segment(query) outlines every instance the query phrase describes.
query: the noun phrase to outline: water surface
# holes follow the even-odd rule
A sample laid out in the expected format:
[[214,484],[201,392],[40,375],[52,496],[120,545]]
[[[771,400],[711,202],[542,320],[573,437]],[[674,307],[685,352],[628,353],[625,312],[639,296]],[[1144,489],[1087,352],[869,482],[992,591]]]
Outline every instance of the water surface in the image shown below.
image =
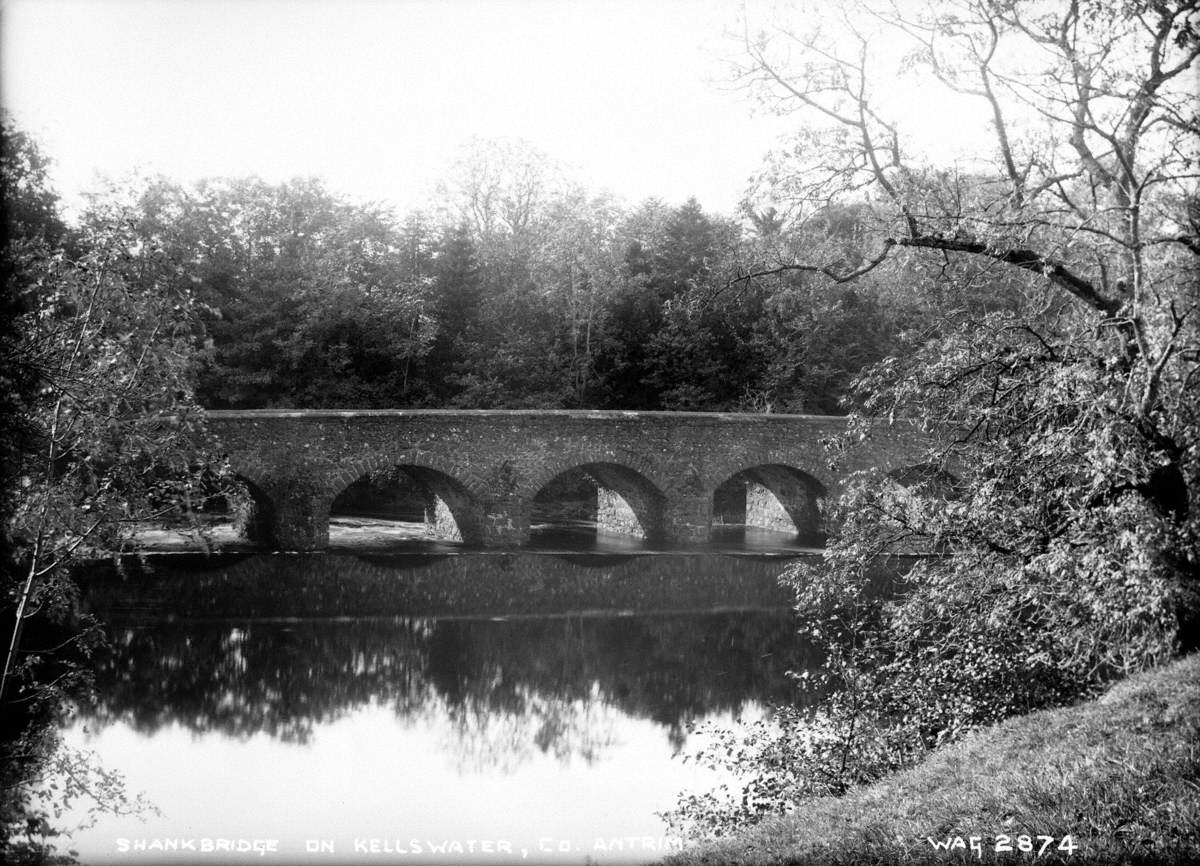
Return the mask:
[[679,792],[711,790],[724,780],[679,758],[696,745],[692,724],[760,716],[767,706],[796,697],[784,672],[814,665],[777,579],[789,560],[755,555],[433,554],[415,556],[309,555],[167,556],[120,574],[99,570],[87,576],[85,604],[107,623],[113,649],[97,661],[97,703],[81,712],[66,733],[69,743],[91,750],[161,811],[139,819],[107,817],[72,838],[83,862],[483,862],[623,863],[654,861],[672,845],[659,812],[672,807]]

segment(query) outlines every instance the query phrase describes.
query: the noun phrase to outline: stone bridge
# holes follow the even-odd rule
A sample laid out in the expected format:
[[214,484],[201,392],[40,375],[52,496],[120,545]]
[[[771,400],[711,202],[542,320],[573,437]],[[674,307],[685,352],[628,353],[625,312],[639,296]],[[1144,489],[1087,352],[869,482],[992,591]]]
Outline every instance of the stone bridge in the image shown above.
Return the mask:
[[365,477],[388,472],[421,492],[431,532],[477,547],[516,547],[528,542],[532,525],[564,490],[594,489],[589,518],[605,529],[668,544],[702,544],[710,539],[714,525],[743,525],[788,530],[810,538],[824,537],[823,506],[856,471],[872,468],[898,475],[923,463],[925,441],[911,426],[893,426],[845,454],[833,468],[822,443],[845,430],[845,418],[830,416],[608,411],[440,410],[257,410],[208,412],[209,426],[255,502],[245,528],[252,539],[279,549],[314,550],[328,546],[330,514],[339,495]]

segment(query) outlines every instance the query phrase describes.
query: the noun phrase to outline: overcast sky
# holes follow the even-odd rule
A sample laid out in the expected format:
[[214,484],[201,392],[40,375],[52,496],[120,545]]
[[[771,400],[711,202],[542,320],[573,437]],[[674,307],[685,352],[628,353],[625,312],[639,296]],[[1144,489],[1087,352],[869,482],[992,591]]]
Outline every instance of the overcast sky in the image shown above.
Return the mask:
[[631,203],[653,195],[675,204],[694,194],[709,209],[732,212],[767,148],[787,126],[755,109],[745,95],[720,86],[729,49],[722,32],[737,24],[740,3],[729,0],[132,0],[2,0],[3,101],[21,127],[34,134],[56,162],[53,178],[68,204],[95,184],[97,172],[116,178],[136,168],[182,180],[253,173],[273,182],[300,175],[320,175],[335,192],[390,202],[402,210],[422,204],[462,147],[472,136],[520,138],[564,164],[589,188],[610,190]]

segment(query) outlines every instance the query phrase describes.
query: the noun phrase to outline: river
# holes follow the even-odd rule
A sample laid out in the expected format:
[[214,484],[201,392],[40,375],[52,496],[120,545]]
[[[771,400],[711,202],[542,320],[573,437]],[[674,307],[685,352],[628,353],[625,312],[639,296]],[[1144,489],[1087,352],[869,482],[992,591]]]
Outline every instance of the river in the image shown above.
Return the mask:
[[[93,826],[72,832],[70,844],[84,863],[179,862],[628,863],[655,860],[676,845],[661,817],[680,793],[712,790],[729,780],[682,758],[699,744],[695,724],[761,717],[770,706],[796,697],[786,673],[815,665],[777,578],[797,554],[600,552],[476,553],[434,549],[419,553],[162,555],[126,565],[125,573],[98,567],[84,576],[82,606],[106,624],[112,648],[96,659],[96,698],[63,731],[68,745],[87,750],[157,809],[136,817],[101,816]],[[84,816],[72,812],[60,823],[69,826]]]

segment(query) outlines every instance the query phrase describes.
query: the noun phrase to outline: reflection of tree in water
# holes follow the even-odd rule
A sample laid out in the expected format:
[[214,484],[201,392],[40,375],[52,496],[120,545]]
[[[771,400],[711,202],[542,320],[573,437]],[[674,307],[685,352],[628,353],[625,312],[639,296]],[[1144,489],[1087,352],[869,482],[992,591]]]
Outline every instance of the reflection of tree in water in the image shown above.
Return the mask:
[[457,771],[475,773],[485,770],[509,773],[538,755],[548,755],[563,763],[581,759],[586,765],[595,762],[614,741],[613,729],[616,712],[599,693],[589,700],[574,700],[528,691],[521,711],[507,710],[497,711],[474,702],[442,707],[450,720],[445,746],[453,754]]
[[244,738],[259,731],[284,740],[304,742],[314,729],[371,703],[389,705],[404,721],[449,718],[459,767],[510,768],[540,752],[562,760],[595,760],[609,744],[615,712],[659,722],[679,748],[689,721],[713,712],[739,712],[746,704],[790,701],[795,698],[784,671],[809,666],[805,648],[797,641],[794,616],[787,610],[774,612],[513,619],[506,621],[433,619],[265,621],[206,623],[159,622],[113,631],[111,651],[98,660],[96,719],[103,723],[123,720],[144,733],[177,723],[191,730]]
[[226,736],[243,738],[262,732],[286,741],[305,742],[315,726],[330,723],[379,696],[401,696],[403,706],[418,707],[429,697],[428,688],[418,673],[426,623],[416,620],[385,625],[308,622],[229,625],[164,623],[110,631],[112,651],[97,659],[96,682],[99,700],[94,712],[99,721],[126,721],[139,731],[152,732],[175,723],[197,732],[217,731]]

